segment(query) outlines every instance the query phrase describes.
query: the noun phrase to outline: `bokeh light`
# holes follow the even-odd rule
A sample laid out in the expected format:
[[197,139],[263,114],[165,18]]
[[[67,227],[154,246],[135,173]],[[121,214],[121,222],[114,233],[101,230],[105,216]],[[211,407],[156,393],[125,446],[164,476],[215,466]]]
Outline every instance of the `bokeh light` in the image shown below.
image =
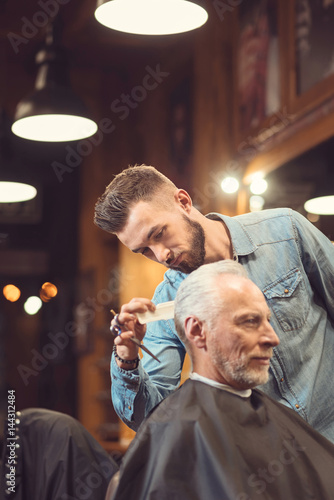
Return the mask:
[[3,294],[6,299],[11,302],[15,302],[20,298],[21,292],[19,288],[14,285],[10,284],[7,284],[3,289]]
[[24,309],[27,314],[32,315],[36,314],[41,308],[42,306],[42,302],[40,298],[36,296],[30,296],[26,301],[24,304]]
[[253,181],[250,186],[250,191],[255,195],[260,195],[264,193],[267,189],[268,185],[266,180],[262,178],[258,178]]
[[257,211],[261,211],[263,208],[265,201],[263,197],[256,195],[254,195],[250,197],[250,211],[252,212]]
[[57,295],[58,291],[56,286],[52,283],[48,282],[45,282],[42,286],[39,293],[40,297],[43,302],[48,302]]
[[236,192],[239,188],[239,180],[233,177],[227,177],[223,179],[221,183],[221,189],[226,193],[231,194]]

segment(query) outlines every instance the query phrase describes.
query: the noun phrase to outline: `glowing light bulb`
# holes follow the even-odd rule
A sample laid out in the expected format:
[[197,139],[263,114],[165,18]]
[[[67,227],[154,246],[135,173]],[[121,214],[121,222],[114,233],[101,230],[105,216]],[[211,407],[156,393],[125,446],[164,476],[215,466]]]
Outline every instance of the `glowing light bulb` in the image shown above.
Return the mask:
[[6,299],[11,302],[15,302],[20,298],[21,294],[21,293],[20,289],[15,286],[16,285],[8,284],[3,289],[3,294]]
[[57,295],[58,291],[56,286],[53,284],[49,282],[45,282],[42,286],[39,293],[40,297],[43,302],[48,302]]
[[39,311],[42,306],[42,302],[40,298],[36,296],[30,296],[26,301],[24,304],[24,309],[26,313],[30,315],[34,315]]
[[225,177],[221,183],[221,189],[226,193],[231,194],[236,192],[239,188],[239,182],[236,178],[232,177]]
[[268,184],[266,180],[262,178],[258,178],[260,179],[255,179],[250,185],[250,190],[253,194],[257,195],[261,195],[262,194],[267,190]]

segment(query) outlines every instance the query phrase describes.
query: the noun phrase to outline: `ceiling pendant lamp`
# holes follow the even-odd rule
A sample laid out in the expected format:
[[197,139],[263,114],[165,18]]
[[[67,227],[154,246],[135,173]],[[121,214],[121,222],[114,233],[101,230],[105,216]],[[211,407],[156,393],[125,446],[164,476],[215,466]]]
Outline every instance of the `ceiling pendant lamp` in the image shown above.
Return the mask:
[[95,15],[96,19],[103,25],[114,30],[135,34],[146,35],[166,35],[186,32],[200,27],[207,21],[208,15],[206,11],[197,1],[179,0],[98,0]]
[[321,196],[310,199],[304,204],[304,209],[308,212],[313,214],[322,215],[334,215],[334,195],[330,195],[326,196]]
[[318,171],[317,179],[315,183],[312,195],[309,200],[305,201],[304,208],[308,213],[319,215],[334,215],[334,169],[332,165],[332,161],[329,156],[325,167]]
[[21,182],[21,175],[17,171],[15,160],[13,158],[12,150],[10,146],[10,140],[7,133],[7,118],[5,113],[2,109],[0,112],[0,203],[14,203],[27,201],[36,197],[37,193],[37,189],[32,185],[25,182]]
[[17,105],[12,132],[18,136],[29,140],[49,142],[64,142],[78,140],[91,136],[96,132],[98,127],[95,122],[91,120],[85,107],[81,100],[75,95],[70,86],[66,57],[63,49],[54,43],[53,30],[50,26],[46,40],[46,46],[36,55],[36,62],[39,67],[35,85],[35,90]]
[[0,203],[11,203],[22,202],[30,200],[36,197],[37,191],[35,187],[25,183],[9,181],[0,181]]

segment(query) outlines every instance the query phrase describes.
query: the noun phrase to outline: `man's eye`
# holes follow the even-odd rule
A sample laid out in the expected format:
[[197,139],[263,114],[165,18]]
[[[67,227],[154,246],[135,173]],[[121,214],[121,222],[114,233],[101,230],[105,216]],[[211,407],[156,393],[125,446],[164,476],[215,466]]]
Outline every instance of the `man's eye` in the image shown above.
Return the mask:
[[258,323],[258,322],[257,318],[248,318],[246,321],[246,323],[250,325],[254,325]]
[[164,228],[163,228],[159,231],[160,232],[156,234],[155,239],[160,239],[162,237],[164,230]]

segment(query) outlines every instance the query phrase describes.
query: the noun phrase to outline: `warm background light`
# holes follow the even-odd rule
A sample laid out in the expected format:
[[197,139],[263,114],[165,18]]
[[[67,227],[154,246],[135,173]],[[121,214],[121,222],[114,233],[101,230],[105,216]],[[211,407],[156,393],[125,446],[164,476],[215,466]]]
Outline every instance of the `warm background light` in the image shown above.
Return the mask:
[[221,183],[221,188],[225,193],[230,194],[235,193],[239,188],[239,182],[236,178],[232,177],[227,177],[223,179]]
[[257,178],[259,179],[255,179],[250,185],[250,191],[255,195],[260,195],[264,193],[267,189],[268,185],[266,180],[262,178]]
[[48,302],[57,295],[58,291],[56,286],[53,284],[49,282],[45,282],[42,286],[40,290],[40,297],[43,302]]
[[310,222],[315,223],[319,221],[320,217],[318,214],[308,213],[307,214],[307,218]]
[[21,293],[20,289],[15,286],[16,285],[8,284],[3,289],[3,294],[6,299],[11,302],[16,302],[20,297]]

